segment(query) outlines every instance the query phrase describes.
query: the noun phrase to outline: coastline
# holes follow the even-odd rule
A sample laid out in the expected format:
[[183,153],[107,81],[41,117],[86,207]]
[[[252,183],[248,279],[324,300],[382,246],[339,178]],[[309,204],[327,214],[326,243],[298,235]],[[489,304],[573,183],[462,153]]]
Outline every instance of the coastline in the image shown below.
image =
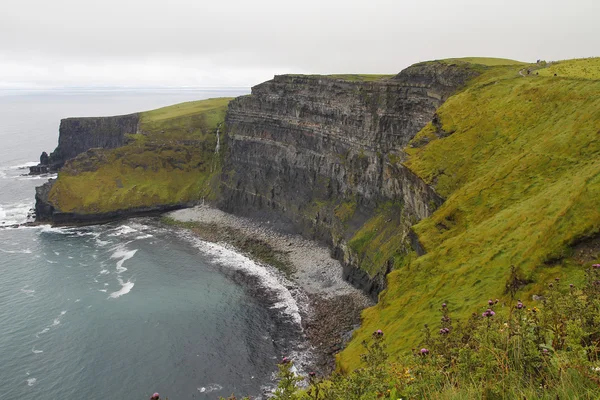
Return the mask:
[[369,297],[342,278],[343,268],[339,261],[332,258],[327,247],[296,234],[287,233],[269,221],[236,216],[209,206],[201,205],[196,207],[173,211],[166,214],[162,220],[163,224],[178,227],[189,231],[202,240],[223,245],[241,253],[267,268],[271,269],[298,287],[293,290],[295,299],[300,305],[302,336],[310,348],[311,358],[308,364],[304,367],[323,375],[330,373],[335,369],[335,354],[340,351],[351,337],[351,333],[360,323],[361,310],[374,304]]

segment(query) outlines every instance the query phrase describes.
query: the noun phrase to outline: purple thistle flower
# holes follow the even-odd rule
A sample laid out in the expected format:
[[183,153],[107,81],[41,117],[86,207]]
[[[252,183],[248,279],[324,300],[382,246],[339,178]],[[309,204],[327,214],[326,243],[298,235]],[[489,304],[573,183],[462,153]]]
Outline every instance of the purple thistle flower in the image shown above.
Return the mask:
[[420,350],[420,354],[423,356],[424,356],[428,354],[429,354],[429,350],[425,348],[423,348]]
[[516,306],[517,309],[523,309],[525,307],[523,303],[520,301],[519,301]]
[[309,376],[312,378],[314,378],[316,375],[316,373],[314,372],[309,372]]
[[600,268],[600,264],[594,264],[593,263],[592,268],[597,269],[599,269]]
[[482,314],[483,317],[489,317],[487,318],[494,316],[495,314],[494,310],[488,309],[483,313]]
[[447,304],[446,303],[442,303],[442,308],[446,308],[447,306]]
[[496,299],[495,300],[494,304],[496,304],[500,301],[497,299]]
[[560,281],[560,278],[557,277],[556,279],[555,277],[555,281],[558,282]]
[[490,306],[494,305],[494,301],[491,299],[489,300],[488,301],[488,305]]
[[543,352],[544,355],[548,354],[548,349],[546,349],[544,348],[542,352]]
[[574,284],[570,284],[570,286],[569,284],[570,288],[574,288]]
[[290,359],[288,357],[284,357],[282,360],[282,364],[286,364],[290,362]]

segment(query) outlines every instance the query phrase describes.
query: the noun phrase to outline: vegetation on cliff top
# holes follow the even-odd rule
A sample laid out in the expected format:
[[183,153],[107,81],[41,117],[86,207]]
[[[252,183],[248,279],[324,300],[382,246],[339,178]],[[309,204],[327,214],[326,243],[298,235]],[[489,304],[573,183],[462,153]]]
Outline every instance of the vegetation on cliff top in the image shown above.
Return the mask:
[[140,133],[131,135],[126,146],[111,150],[93,149],[68,162],[62,170],[49,195],[49,200],[59,211],[83,214],[102,214],[116,211],[148,207],[173,205],[216,197],[223,149],[216,155],[217,131],[224,120],[229,98],[220,98],[184,103],[142,113],[140,117]]
[[[584,278],[584,268],[600,258],[597,246],[589,248],[585,257],[574,253],[573,245],[599,233],[600,224],[600,82],[597,78],[600,67],[600,58],[565,61],[550,65],[547,72],[533,63],[531,75],[521,75],[522,65],[492,67],[445,103],[438,111],[439,124],[426,126],[405,151],[411,156],[405,164],[448,199],[431,217],[413,227],[428,254],[401,265],[388,276],[388,289],[382,293],[378,305],[364,312],[362,326],[349,346],[339,357],[340,367],[350,370],[360,365],[361,342],[377,329],[383,329],[388,334],[390,355],[394,358],[400,357],[417,341],[424,322],[434,320],[439,304],[446,302],[453,304],[459,317],[466,318],[475,307],[488,297],[501,297],[505,291],[511,265],[519,272],[520,296],[528,299],[539,292],[544,283],[559,276],[579,285]],[[389,252],[384,248],[373,249],[372,255],[384,260],[395,255],[393,246],[389,246]],[[373,231],[382,230],[386,224],[373,221]],[[554,70],[563,71],[555,78]]]

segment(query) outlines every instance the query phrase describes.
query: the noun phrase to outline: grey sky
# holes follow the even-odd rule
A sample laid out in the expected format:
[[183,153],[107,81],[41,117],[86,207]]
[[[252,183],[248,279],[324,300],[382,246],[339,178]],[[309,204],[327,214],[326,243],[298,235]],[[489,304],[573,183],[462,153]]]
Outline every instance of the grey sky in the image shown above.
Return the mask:
[[275,1],[267,0],[93,0],[4,0],[0,12],[0,87],[97,85],[136,86],[250,86],[282,73],[395,73],[415,62],[439,58],[473,56],[492,56],[534,61],[538,58],[550,60],[580,57],[600,56],[600,0],[374,0],[368,1],[334,0]]

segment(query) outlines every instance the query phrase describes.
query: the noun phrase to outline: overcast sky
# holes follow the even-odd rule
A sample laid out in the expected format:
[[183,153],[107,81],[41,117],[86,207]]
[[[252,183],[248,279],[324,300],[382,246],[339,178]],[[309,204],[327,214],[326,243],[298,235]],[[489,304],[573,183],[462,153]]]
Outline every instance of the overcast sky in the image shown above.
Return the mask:
[[376,0],[364,1],[342,0],[298,1],[276,0],[3,0],[0,10],[0,87],[49,86],[250,86],[282,73],[395,73],[415,62],[449,57],[484,56],[502,57],[528,61],[600,56],[600,0]]

